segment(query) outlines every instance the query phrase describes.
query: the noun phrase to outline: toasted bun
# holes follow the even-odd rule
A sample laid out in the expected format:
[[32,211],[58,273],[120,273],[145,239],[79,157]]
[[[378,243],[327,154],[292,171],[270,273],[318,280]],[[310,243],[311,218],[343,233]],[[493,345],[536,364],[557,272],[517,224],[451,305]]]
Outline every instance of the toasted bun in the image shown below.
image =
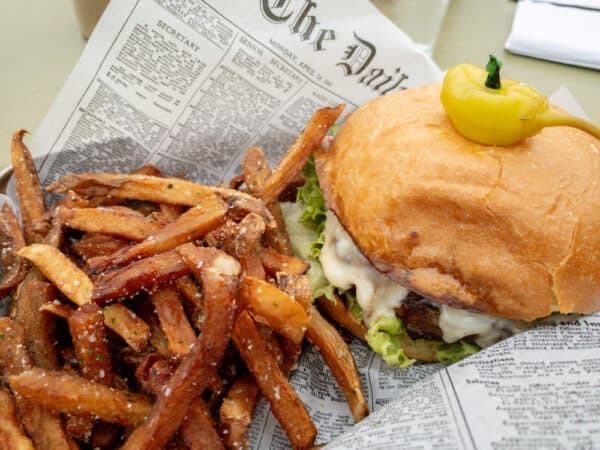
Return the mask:
[[318,174],[328,205],[365,255],[377,269],[404,286],[440,303],[515,319],[530,320],[549,315],[555,307],[564,313],[600,310],[600,140],[576,129],[561,127],[545,129],[541,134],[509,147],[489,147],[466,140],[451,125],[439,100],[440,85],[434,84],[376,98],[350,115],[328,150],[320,150],[316,156]]

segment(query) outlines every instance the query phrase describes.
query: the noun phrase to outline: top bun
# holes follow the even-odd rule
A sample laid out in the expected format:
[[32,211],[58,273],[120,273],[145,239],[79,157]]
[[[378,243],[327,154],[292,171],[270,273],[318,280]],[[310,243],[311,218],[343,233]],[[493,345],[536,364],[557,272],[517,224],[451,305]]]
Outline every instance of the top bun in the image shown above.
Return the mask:
[[440,84],[432,84],[376,98],[350,115],[328,150],[321,149],[316,155],[317,170],[327,204],[364,254],[377,269],[398,283],[439,303],[514,319],[531,320],[549,315],[554,310],[585,313],[600,310],[600,140],[576,129],[564,127],[546,128],[538,135],[508,147],[485,146],[465,139],[451,125],[440,102]]

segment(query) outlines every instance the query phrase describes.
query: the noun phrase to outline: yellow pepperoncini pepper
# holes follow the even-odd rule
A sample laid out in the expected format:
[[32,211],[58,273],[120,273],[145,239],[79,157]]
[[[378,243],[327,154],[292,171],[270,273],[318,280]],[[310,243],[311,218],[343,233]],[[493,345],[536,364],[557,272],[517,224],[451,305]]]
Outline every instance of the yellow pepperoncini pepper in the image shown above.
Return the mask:
[[549,109],[548,99],[534,89],[516,80],[500,79],[499,71],[502,64],[491,55],[486,70],[471,64],[461,64],[450,69],[445,76],[441,93],[441,101],[452,124],[465,137],[476,142],[489,145],[510,145],[540,132],[542,128],[550,126],[569,126],[578,128],[600,138],[600,128],[582,119]]

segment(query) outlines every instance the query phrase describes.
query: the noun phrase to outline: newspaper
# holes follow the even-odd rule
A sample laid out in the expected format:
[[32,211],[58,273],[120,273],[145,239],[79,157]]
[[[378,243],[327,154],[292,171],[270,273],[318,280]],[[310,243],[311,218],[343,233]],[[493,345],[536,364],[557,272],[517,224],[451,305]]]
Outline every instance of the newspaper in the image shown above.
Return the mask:
[[[42,182],[47,184],[65,173],[88,171],[128,171],[150,162],[169,174],[183,174],[204,183],[218,183],[240,172],[239,161],[246,148],[258,144],[275,163],[318,107],[346,103],[345,115],[370,98],[439,79],[441,73],[435,64],[367,1],[261,0],[255,2],[183,0],[120,0],[111,2],[78,64],[29,146],[39,159]],[[319,429],[317,443],[331,442],[328,448],[514,448],[600,448],[600,315],[550,323],[503,342],[449,368],[435,364],[417,364],[408,369],[391,368],[358,340],[350,344],[359,369],[372,416],[355,426],[343,396],[317,351],[307,346],[290,380]],[[263,400],[258,406],[250,431],[252,448],[288,448],[290,444]]]

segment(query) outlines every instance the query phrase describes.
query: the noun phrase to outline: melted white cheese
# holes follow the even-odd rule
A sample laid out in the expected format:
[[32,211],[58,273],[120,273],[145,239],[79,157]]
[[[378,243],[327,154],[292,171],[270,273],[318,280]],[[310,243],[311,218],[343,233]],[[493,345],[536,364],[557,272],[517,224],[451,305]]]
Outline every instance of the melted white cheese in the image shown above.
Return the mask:
[[355,287],[357,301],[362,308],[365,325],[369,326],[372,321],[380,317],[395,317],[395,309],[399,307],[408,293],[407,289],[391,280],[373,268],[355,245],[351,238],[342,227],[334,214],[328,211],[325,229],[325,241],[319,259],[326,277],[335,286],[342,290],[346,290]]
[[[367,327],[379,317],[394,317],[396,308],[401,305],[408,293],[407,289],[391,280],[373,268],[356,246],[339,222],[334,214],[328,211],[325,229],[325,240],[319,259],[326,277],[335,286],[341,290],[347,290],[355,287],[357,300],[363,311],[364,322]],[[444,342],[452,343],[468,336],[475,336],[475,342],[481,347],[486,347],[502,339],[525,329],[526,325],[520,322],[441,305],[438,325],[441,329]],[[306,245],[294,245],[295,241],[304,244],[305,239],[314,240],[299,232],[298,228],[307,229],[294,224],[287,229],[294,249],[298,253],[297,247],[306,247]],[[302,210],[296,205],[284,208],[282,203],[282,209],[287,223],[296,222]]]
[[495,317],[484,314],[471,312],[466,310],[454,308],[445,305],[441,305],[438,325],[443,334],[443,340],[450,343],[458,341],[463,338],[469,336],[475,336],[474,342],[481,347],[486,347],[504,338],[521,331],[525,328],[525,325],[519,322],[508,319]]

